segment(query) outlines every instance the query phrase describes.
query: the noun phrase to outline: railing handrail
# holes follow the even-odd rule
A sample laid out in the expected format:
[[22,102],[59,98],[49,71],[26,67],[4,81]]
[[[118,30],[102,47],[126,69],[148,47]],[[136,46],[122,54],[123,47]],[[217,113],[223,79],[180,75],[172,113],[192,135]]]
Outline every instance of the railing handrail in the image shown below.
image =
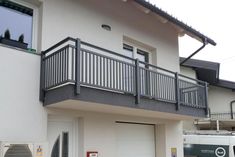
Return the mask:
[[83,41],[81,41],[81,45],[82,44],[86,46],[90,46],[88,47],[94,48],[99,50],[104,51],[111,54],[116,55],[120,57],[122,57],[126,59],[128,59],[132,61],[135,61],[135,59],[121,54],[107,49],[94,45]]
[[233,119],[232,115],[234,115],[235,113],[235,112],[232,113],[228,111],[229,112],[216,112],[210,113],[210,118],[213,119]]
[[77,42],[75,41],[77,40],[71,37],[68,37],[64,39],[54,45],[42,52],[43,56],[44,55],[54,49],[69,41]]
[[204,85],[208,83],[207,82],[196,79],[186,76],[182,74],[179,74],[180,77],[186,78],[193,81],[197,81],[196,82],[204,84]]
[[[99,50],[104,51],[111,54],[116,55],[120,57],[122,57],[126,59],[128,59],[132,61],[135,61],[135,59],[121,54],[104,48],[98,46],[82,41],[81,40],[81,44],[82,44],[86,46],[90,46],[88,47],[94,48]],[[45,54],[52,50],[69,41],[69,40],[75,42],[76,42],[76,39],[71,37],[67,37],[56,44],[47,49],[48,50],[43,51],[43,54]],[[141,64],[145,64],[146,66],[150,66],[157,69],[173,74],[177,73],[176,72],[162,68],[152,64],[146,62],[140,61],[138,62]],[[199,83],[206,84],[207,82],[192,78],[189,77],[179,73],[178,76],[183,77],[190,80],[195,81]]]
[[146,66],[150,66],[157,69],[167,72],[172,73],[170,74],[175,74],[176,72],[171,71],[157,66],[155,65],[153,65],[149,63],[141,61],[139,61],[140,63],[146,65]]

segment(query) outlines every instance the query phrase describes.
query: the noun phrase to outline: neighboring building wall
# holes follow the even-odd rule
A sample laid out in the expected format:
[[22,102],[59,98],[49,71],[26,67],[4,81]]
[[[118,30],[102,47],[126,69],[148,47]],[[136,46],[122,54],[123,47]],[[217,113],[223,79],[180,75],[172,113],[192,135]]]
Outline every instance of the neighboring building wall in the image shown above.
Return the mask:
[[194,70],[191,68],[189,68],[181,66],[180,69],[180,73],[186,76],[196,79],[196,74],[195,70]]
[[[155,20],[152,14],[147,14],[133,6],[132,2],[126,2],[114,0],[102,0],[96,1],[88,0],[84,1],[66,0],[43,0],[42,33],[42,49],[44,50],[66,37],[69,36],[76,38],[77,37],[82,40],[96,45],[119,53],[123,51],[122,46],[124,36],[131,38],[135,43],[145,45],[153,49],[153,53],[151,57],[153,63],[164,68],[175,71],[179,71],[178,37],[177,33],[173,27],[167,23],[166,24],[160,23],[156,17]],[[107,24],[111,26],[112,31],[107,31],[101,28],[101,24]]]
[[[212,114],[215,113],[230,113],[231,109],[230,108],[230,102],[234,100],[235,100],[235,93],[230,89],[223,88],[211,85],[209,85],[208,92],[208,105]],[[181,73],[187,76],[194,78],[196,78],[196,74],[194,70],[190,68],[182,67],[181,65]],[[183,123],[183,126],[184,130],[197,130],[197,127],[194,125],[192,120],[188,120],[187,122],[186,119]],[[228,114],[225,115],[221,114],[223,115],[218,115],[219,117],[217,118],[226,118],[226,117],[230,119],[230,115]]]
[[230,108],[230,102],[234,100],[235,100],[235,94],[231,89],[227,89],[219,87],[213,86],[209,86],[208,96],[209,94],[208,100],[209,106],[212,113],[214,112],[217,113],[229,113],[231,111]]
[[47,113],[43,107],[41,102],[39,102],[39,91],[40,69],[40,56],[31,54],[23,51],[5,47],[0,44],[0,69],[1,73],[0,82],[0,122],[1,126],[0,133],[0,140],[15,141],[33,141],[38,142],[46,140],[47,124]]

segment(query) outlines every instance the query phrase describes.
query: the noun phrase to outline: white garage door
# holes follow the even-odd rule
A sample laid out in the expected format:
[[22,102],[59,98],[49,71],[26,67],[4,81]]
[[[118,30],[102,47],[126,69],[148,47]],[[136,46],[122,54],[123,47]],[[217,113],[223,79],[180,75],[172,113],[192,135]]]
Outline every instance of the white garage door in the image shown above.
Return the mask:
[[154,125],[137,124],[127,123],[122,123],[118,122],[116,123],[117,127],[117,157],[155,157],[155,138]]

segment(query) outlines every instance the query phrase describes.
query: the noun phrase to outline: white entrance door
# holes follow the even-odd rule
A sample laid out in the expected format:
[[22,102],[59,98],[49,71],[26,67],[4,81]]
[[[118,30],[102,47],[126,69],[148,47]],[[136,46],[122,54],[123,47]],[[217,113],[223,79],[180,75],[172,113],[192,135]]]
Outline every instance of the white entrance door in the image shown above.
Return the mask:
[[73,146],[72,146],[74,138],[73,137],[73,125],[72,121],[68,120],[57,120],[53,119],[48,121],[48,136],[49,148],[49,152],[48,157],[73,157],[73,149],[72,151]]
[[155,157],[155,136],[154,125],[137,124],[129,123],[117,123],[117,157]]

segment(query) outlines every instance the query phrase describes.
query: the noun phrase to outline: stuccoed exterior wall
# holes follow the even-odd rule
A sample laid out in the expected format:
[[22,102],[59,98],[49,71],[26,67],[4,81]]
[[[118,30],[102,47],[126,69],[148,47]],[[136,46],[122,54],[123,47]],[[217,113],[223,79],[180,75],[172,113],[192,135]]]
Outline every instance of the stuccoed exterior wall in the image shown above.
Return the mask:
[[[154,49],[151,56],[152,60],[151,62],[161,67],[175,71],[179,71],[178,37],[177,33],[173,27],[169,23],[163,24],[152,14],[147,14],[133,6],[132,2],[125,2],[114,0],[102,0],[96,1],[88,0],[84,1],[80,0],[44,0],[42,4],[42,49],[44,50],[64,38],[68,36],[81,39],[82,40],[119,53],[122,53],[123,38],[126,36],[150,47]],[[101,24],[106,24],[111,26],[111,31],[108,31],[101,28]]]
[[0,82],[0,125],[1,123],[0,132],[0,141],[31,141],[40,142],[46,140],[47,124],[47,113],[39,100],[39,91],[40,69],[40,56],[28,53],[18,50],[10,48],[4,47],[0,45],[0,69],[1,73]]
[[86,151],[93,150],[97,150],[102,157],[106,157],[111,156],[116,157],[117,145],[116,136],[117,138],[117,128],[116,121],[153,124],[155,125],[155,130],[156,140],[155,138],[156,146],[156,156],[166,157],[171,155],[171,148],[177,148],[177,156],[183,157],[183,151],[182,122],[178,120],[172,121],[174,120],[167,120],[156,118],[148,118],[140,116],[131,116],[115,114],[111,114],[95,112],[77,111],[68,110],[64,109],[63,110],[59,109],[49,109],[48,112],[50,113],[49,118],[60,119],[67,118],[69,117],[73,119],[79,119],[78,124],[79,131],[79,135],[80,139],[78,141],[79,149],[77,153],[81,156],[86,156]]
[[219,87],[213,86],[209,86],[208,96],[209,94],[208,100],[209,106],[211,110],[212,113],[229,113],[230,111],[230,102],[234,100],[235,100],[235,94],[231,89],[227,89]]

